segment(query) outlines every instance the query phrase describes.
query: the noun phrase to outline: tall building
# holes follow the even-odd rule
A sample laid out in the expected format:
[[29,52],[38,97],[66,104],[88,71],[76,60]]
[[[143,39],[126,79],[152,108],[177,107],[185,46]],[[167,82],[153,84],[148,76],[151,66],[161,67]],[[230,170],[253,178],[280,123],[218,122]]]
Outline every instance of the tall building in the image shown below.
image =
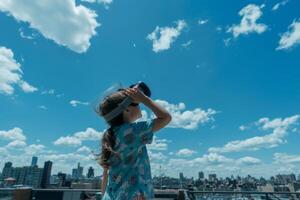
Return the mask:
[[277,182],[278,180],[279,182],[284,184],[291,183],[296,181],[296,177],[295,174],[291,173],[293,174],[280,174],[276,175]]
[[80,163],[78,163],[77,168],[72,169],[72,178],[74,179],[78,179],[83,177],[83,167],[80,166]]
[[87,178],[94,178],[94,168],[93,167],[89,167],[87,175]]
[[33,166],[37,165],[38,157],[34,156],[32,158],[31,166]]
[[61,172],[60,172],[57,174],[58,178],[58,186],[61,187],[65,187],[66,185],[66,174]]
[[12,167],[12,162],[6,162],[4,165],[2,172],[2,180],[4,180],[6,178],[10,177],[11,172],[13,168]]
[[46,188],[48,187],[50,183],[50,179],[52,167],[52,163],[51,161],[47,161],[44,163],[43,174],[42,172],[41,188]]
[[209,181],[212,181],[210,182],[217,180],[217,175],[215,174],[209,174],[208,177]]
[[300,173],[297,178],[298,181],[300,181]]
[[183,173],[181,171],[179,175],[180,180],[183,180],[184,178]]
[[8,163],[5,163],[2,174],[2,179],[5,179],[10,177],[15,179],[16,180],[16,184],[28,186],[31,186],[35,188],[39,188],[40,187],[43,169],[42,168],[38,168],[37,165],[33,166],[15,167],[13,167],[11,162],[6,162]]
[[204,172],[200,171],[202,172],[199,172],[198,176],[199,174],[199,180],[203,180],[204,178]]

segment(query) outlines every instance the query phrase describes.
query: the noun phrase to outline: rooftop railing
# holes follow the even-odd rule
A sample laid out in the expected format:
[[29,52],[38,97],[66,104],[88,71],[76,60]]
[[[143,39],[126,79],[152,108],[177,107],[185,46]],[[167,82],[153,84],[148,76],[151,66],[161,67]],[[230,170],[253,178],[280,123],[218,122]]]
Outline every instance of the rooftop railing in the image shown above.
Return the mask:
[[202,199],[210,200],[225,199],[229,200],[233,199],[240,200],[260,200],[258,199],[267,200],[282,200],[286,199],[293,200],[300,200],[300,193],[298,192],[268,192],[248,191],[186,191],[187,193],[187,197],[191,200],[204,200]]
[[[186,190],[180,189],[182,190],[155,190],[155,200],[221,200],[288,200],[300,200],[300,193],[294,192],[275,192],[235,191],[196,191]],[[0,188],[0,200],[63,200],[101,200],[102,194],[100,190],[90,189],[34,189],[30,188],[10,189]]]
[[[55,189],[43,189],[21,188],[0,188],[0,200],[101,200],[102,195],[101,190],[93,189],[63,189],[59,188]],[[155,200],[187,200],[184,195],[185,195],[184,190],[155,190]]]

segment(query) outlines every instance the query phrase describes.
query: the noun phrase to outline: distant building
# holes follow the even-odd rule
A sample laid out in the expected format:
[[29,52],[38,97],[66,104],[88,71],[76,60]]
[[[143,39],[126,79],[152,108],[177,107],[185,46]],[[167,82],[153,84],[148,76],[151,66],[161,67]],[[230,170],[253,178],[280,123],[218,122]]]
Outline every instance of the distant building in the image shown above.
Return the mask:
[[32,158],[31,166],[33,166],[37,165],[38,157],[34,156]]
[[50,179],[52,167],[52,162],[50,161],[46,161],[44,164],[43,172],[42,174],[41,187],[43,188],[47,188],[50,184]]
[[33,166],[15,167],[13,167],[11,162],[6,162],[8,163],[5,163],[2,173],[2,179],[4,180],[8,178],[12,178],[15,179],[15,183],[19,185],[32,186],[30,187],[38,188],[40,187],[43,170],[42,168],[38,168],[38,166],[37,165]]
[[297,178],[298,181],[300,181],[300,173]]
[[12,169],[12,162],[6,162],[4,166],[2,171],[2,175],[1,179],[4,180],[4,179],[9,177],[11,173]]
[[209,174],[208,177],[209,181],[211,181],[212,182],[217,180],[217,175],[215,174]]
[[56,184],[60,187],[66,187],[66,174],[61,172],[60,171],[57,175],[58,179],[58,184]]
[[182,172],[180,172],[179,176],[180,180],[184,180],[184,176]]
[[284,184],[291,183],[296,181],[296,177],[295,174],[278,174],[280,175],[276,175],[276,178],[279,183]]
[[80,164],[79,162],[77,168],[72,169],[72,178],[75,179],[79,179],[83,177],[83,167],[80,166]]
[[198,176],[199,174],[199,180],[204,180],[204,172],[200,171],[202,172],[199,172]]
[[93,167],[89,167],[87,175],[87,178],[94,178],[94,168]]

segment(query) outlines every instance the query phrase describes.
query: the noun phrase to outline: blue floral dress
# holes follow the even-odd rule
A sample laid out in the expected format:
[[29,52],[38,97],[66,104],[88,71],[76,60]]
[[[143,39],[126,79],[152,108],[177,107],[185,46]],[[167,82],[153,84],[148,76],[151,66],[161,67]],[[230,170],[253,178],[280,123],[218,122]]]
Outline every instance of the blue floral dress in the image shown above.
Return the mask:
[[116,137],[116,141],[114,149],[121,156],[111,156],[109,160],[112,163],[108,173],[108,179],[105,192],[101,200],[131,200],[141,194],[143,194],[146,200],[154,199],[154,191],[152,182],[150,164],[146,144],[152,143],[153,137],[152,126],[153,128],[153,119],[147,119],[149,120],[130,123],[125,123],[120,126],[114,128],[114,133]]

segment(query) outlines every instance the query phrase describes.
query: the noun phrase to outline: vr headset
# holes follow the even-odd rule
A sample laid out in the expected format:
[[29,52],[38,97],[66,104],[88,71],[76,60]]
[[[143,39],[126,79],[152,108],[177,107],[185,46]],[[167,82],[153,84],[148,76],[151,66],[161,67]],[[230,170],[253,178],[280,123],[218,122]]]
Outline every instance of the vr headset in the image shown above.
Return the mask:
[[[103,116],[104,118],[107,122],[111,120],[117,116],[125,110],[132,102],[133,101],[131,97],[127,96],[121,103],[119,103],[117,107],[110,112]],[[151,96],[151,92],[149,88],[144,82],[140,81],[139,82],[134,84],[130,85],[130,88],[137,86],[137,88],[147,96],[149,97]]]

